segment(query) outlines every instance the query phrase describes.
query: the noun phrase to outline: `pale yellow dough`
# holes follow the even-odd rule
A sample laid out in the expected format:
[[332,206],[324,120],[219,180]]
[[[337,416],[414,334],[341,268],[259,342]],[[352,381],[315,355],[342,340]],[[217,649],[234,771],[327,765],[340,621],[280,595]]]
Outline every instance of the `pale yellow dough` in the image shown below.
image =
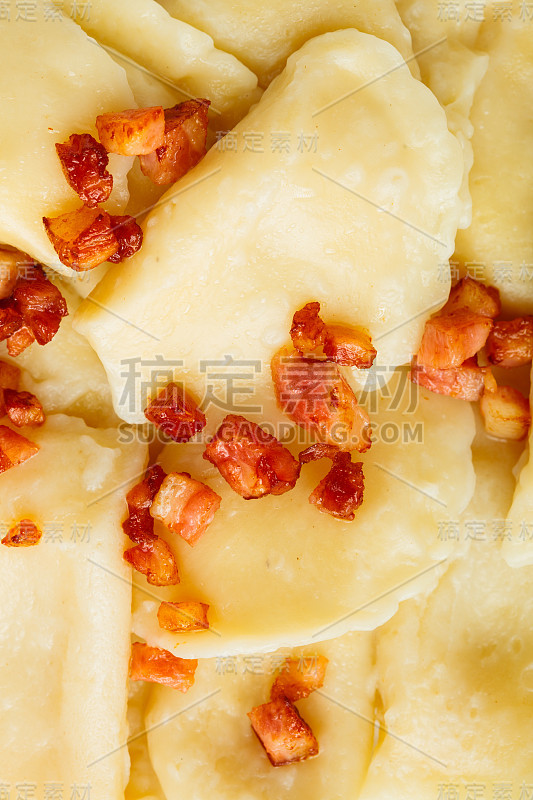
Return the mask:
[[435,800],[457,784],[461,798],[467,786],[478,785],[478,797],[493,798],[511,786],[512,798],[518,798],[523,782],[531,788],[531,767],[533,752],[529,732],[533,701],[533,639],[530,622],[533,606],[533,568],[510,569],[500,556],[503,525],[515,485],[512,470],[521,448],[515,443],[495,442],[479,436],[473,454],[479,486],[468,510],[459,519],[458,540],[471,536],[469,553],[451,567],[430,596],[407,601],[391,621],[378,631],[378,686],[383,702],[383,737],[373,758],[360,800]]
[[0,343],[0,359],[11,362],[22,370],[20,389],[36,395],[42,404],[46,414],[63,413],[83,418],[89,425],[96,427],[113,427],[119,422],[113,410],[110,390],[104,369],[97,356],[87,341],[72,328],[73,315],[81,302],[79,297],[65,282],[55,281],[68,305],[69,315],[62,319],[59,330],[52,341],[41,347],[35,342],[20,355],[15,358],[9,357],[5,343]]
[[[230,127],[243,117],[249,108],[260,96],[256,76],[233,56],[215,48],[211,37],[187,24],[173,18],[154,0],[91,0],[89,14],[81,4],[73,16],[80,26],[104,45],[125,54],[141,65],[175,84],[176,88],[185,92],[189,96],[204,97],[212,101],[212,117],[217,119],[219,127]],[[71,0],[63,0],[62,6],[66,13],[70,13],[72,6]]]
[[[371,332],[378,350],[377,369],[407,362],[418,347],[425,319],[446,299],[449,289],[448,258],[452,251],[460,210],[458,195],[463,169],[460,147],[447,129],[445,116],[430,92],[412,77],[396,51],[380,39],[352,30],[318,36],[290,58],[286,70],[269,88],[260,103],[235,130],[238,152],[226,149],[227,141],[211,149],[204,160],[170,191],[146,221],[143,249],[126,265],[112,271],[78,312],[76,328],[88,338],[105,366],[112,387],[117,414],[129,422],[143,422],[147,391],[155,385],[158,355],[200,396],[205,390],[201,361],[228,357],[258,361],[264,379],[274,351],[286,341],[293,313],[310,299],[320,300],[325,317],[365,325]],[[288,152],[273,145],[275,133],[281,131],[288,136]],[[258,134],[263,152],[254,152],[247,135]]]
[[123,493],[143,469],[146,449],[140,445],[120,447],[115,430],[91,430],[81,420],[58,415],[49,418],[44,427],[26,433],[42,447],[37,457],[1,475],[0,516],[3,532],[22,518],[31,518],[44,533],[37,547],[8,548],[0,544],[0,567],[2,575],[2,608],[0,676],[0,726],[3,738],[0,754],[0,776],[15,796],[15,784],[36,784],[35,797],[43,797],[48,784],[59,783],[68,798],[75,783],[81,787],[90,784],[90,800],[121,800],[127,778],[126,682],[130,647],[130,577],[122,558],[123,543],[120,523],[123,513]]
[[[177,555],[181,578],[180,586],[159,590],[147,585],[145,577],[137,576],[134,600],[133,630],[150,643],[189,657],[268,650],[331,638],[350,630],[373,629],[392,616],[399,601],[435,584],[441,561],[457,551],[453,543],[439,541],[440,523],[457,515],[470,500],[474,481],[470,452],[475,423],[469,404],[422,392],[415,409],[405,371],[393,377],[383,396],[370,398],[376,441],[364,456],[365,498],[353,522],[343,522],[319,511],[308,502],[309,495],[330,467],[327,461],[305,466],[295,488],[285,495],[247,501],[238,496],[202,457],[203,444],[173,445],[166,448],[160,460],[165,471],[185,471],[209,484],[222,498],[221,507],[209,529],[194,548],[161,526],[155,526]],[[163,631],[157,621],[158,597],[208,602],[212,631],[192,634],[175,634]],[[303,436],[290,447],[295,454],[306,446],[307,441]],[[283,418],[272,409],[267,419],[280,426]]]
[[[531,456],[531,447],[533,431],[530,431],[527,447],[522,459],[515,470],[517,477],[517,483],[511,507],[508,514],[509,532],[503,543],[503,556],[511,567],[522,567],[528,565],[533,565],[533,460]],[[533,401],[531,395],[530,405]]]
[[531,155],[533,148],[533,20],[521,21],[519,15],[520,3],[514,3],[512,22],[488,20],[482,27],[477,46],[489,54],[489,69],[476,95],[471,117],[475,130],[472,142],[474,150],[474,164],[470,178],[473,207],[473,220],[470,228],[459,234],[456,245],[456,259],[476,277],[499,288],[505,309],[510,314],[533,313],[533,159]]
[[[55,143],[66,141],[72,133],[91,133],[96,136],[95,117],[102,112],[132,107],[134,101],[123,70],[77,26],[65,16],[55,20],[45,19],[40,3],[37,9],[35,21],[0,20],[0,45],[3,67],[0,74],[0,171],[3,176],[0,186],[0,241],[18,248],[72,279],[80,294],[92,288],[105,269],[77,278],[71,269],[60,263],[44,229],[41,217],[57,215],[81,206],[81,200],[67,183],[55,150]],[[114,177],[113,193],[105,208],[120,214],[128,201],[127,174],[133,159],[111,155],[109,168]]]
[[268,3],[252,3],[248,0],[234,0],[230,3],[225,0],[161,0],[161,4],[172,16],[196,27],[212,36],[217,46],[235,55],[259,77],[260,84],[265,88],[284,67],[288,57],[310,39],[324,33],[351,27],[378,36],[394,45],[418,75],[416,62],[413,58],[409,33],[402,24],[392,0],[338,0],[334,3],[323,0],[274,0]]
[[[434,93],[446,112],[450,129],[457,137],[463,149],[465,167],[462,190],[463,210],[460,227],[465,228],[470,224],[472,217],[472,202],[469,187],[469,174],[474,160],[471,142],[473,127],[470,117],[475,94],[487,68],[488,59],[486,55],[475,50],[475,43],[480,25],[472,11],[473,4],[467,0],[447,3],[436,0],[397,0],[397,6],[403,21],[412,35],[413,47],[420,68],[422,80]],[[457,9],[456,15],[446,10],[452,7]]]
[[[318,800],[356,797],[369,761],[373,736],[373,705],[374,687],[372,634],[348,634],[341,638],[301,649],[256,656],[199,661],[194,688],[185,695],[171,689],[156,687],[152,690],[146,718],[150,756],[167,798],[193,797],[197,800],[272,800]],[[297,704],[301,714],[311,727],[319,742],[320,751],[317,757],[307,762],[273,769],[251,728],[246,713],[256,706],[269,701],[270,689],[284,657],[289,654],[296,658],[312,659],[320,654],[330,659],[323,688]]]

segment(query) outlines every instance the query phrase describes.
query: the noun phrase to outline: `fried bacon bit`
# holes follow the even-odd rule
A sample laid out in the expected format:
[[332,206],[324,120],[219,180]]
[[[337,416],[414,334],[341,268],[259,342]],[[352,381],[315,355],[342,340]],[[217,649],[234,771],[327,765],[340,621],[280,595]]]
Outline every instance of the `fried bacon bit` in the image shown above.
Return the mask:
[[145,576],[149,584],[159,586],[175,585],[180,582],[177,565],[173,554],[166,542],[157,536],[125,551],[124,558],[132,567]]
[[18,427],[37,427],[43,424],[45,420],[43,408],[36,396],[28,392],[20,392],[10,389],[3,389],[5,412],[13,424]]
[[286,658],[274,683],[271,690],[271,699],[274,700],[281,696],[293,702],[306,698],[314,691],[322,687],[324,682],[328,661],[323,655],[310,658]]
[[436,393],[468,401],[476,401],[480,399],[483,393],[488,374],[491,374],[489,369],[478,366],[477,361],[472,357],[458,367],[444,370],[421,366],[414,360],[409,376],[410,380],[428,390]]
[[300,356],[294,351],[283,348],[273,357],[271,365],[273,379],[278,405],[289,418],[316,436],[320,442],[334,445],[343,450],[357,450],[361,452],[368,450],[371,444],[370,420],[366,411],[360,407],[352,390],[341,374],[337,365],[329,361],[318,358],[307,358]]
[[6,535],[1,541],[2,545],[13,547],[21,547],[37,545],[42,537],[42,532],[30,519],[23,519],[10,529]]
[[108,261],[112,263],[118,263],[133,256],[141,247],[143,239],[143,231],[134,218],[130,216],[111,216],[110,219],[113,232],[118,240],[119,244],[119,248],[116,253],[108,258]]
[[363,462],[352,463],[349,453],[339,451],[334,458],[332,468],[308,498],[310,503],[317,506],[318,510],[329,514],[338,519],[351,522],[355,517],[355,512],[363,502],[364,485]]
[[533,316],[525,316],[509,321],[497,321],[487,340],[487,355],[489,362],[500,367],[509,368],[521,366],[531,362],[533,357]]
[[198,663],[197,659],[183,659],[176,656],[164,649],[150,646],[139,641],[132,644],[132,654],[130,664],[130,678],[134,681],[142,680],[161,684],[178,690],[185,693],[193,686],[195,673]]
[[499,292],[496,288],[488,286],[469,277],[462,278],[451,290],[448,301],[439,313],[446,315],[457,311],[463,309],[470,311],[475,314],[492,318],[497,317],[501,311],[501,304]]
[[163,145],[165,133],[165,114],[161,106],[126,110],[122,112],[109,112],[96,117],[96,126],[100,140],[108,152],[126,156],[146,155],[151,153],[157,148]]
[[208,121],[208,112],[210,101],[201,99],[186,101],[164,111],[165,122],[164,141],[151,150],[155,151],[140,157],[140,164],[143,174],[159,185],[173,183],[183,176],[201,160],[206,152],[206,144]]
[[184,389],[183,387],[175,383],[171,382],[158,394],[156,399],[150,402],[144,413],[147,419],[154,424],[176,442],[186,442],[206,426],[206,417],[200,410],[195,402]]
[[12,299],[0,301],[0,341],[8,339],[22,327],[23,323],[22,317],[14,307],[14,303]]
[[124,532],[134,543],[141,544],[156,538],[154,531],[154,520],[150,513],[150,508],[156,495],[160,488],[166,475],[165,471],[158,465],[154,465],[147,470],[142,480],[131,489],[126,497],[129,515],[122,525]]
[[512,440],[523,440],[528,434],[531,422],[529,402],[520,392],[510,386],[499,386],[495,392],[485,392],[481,399],[480,408],[487,433],[497,438]]
[[43,222],[50,240],[62,263],[76,271],[84,271],[92,269],[106,261],[119,250],[119,242],[113,231],[109,214],[100,208],[91,209],[85,206],[54,218],[43,217]]
[[40,449],[38,445],[30,441],[21,435],[13,431],[6,426],[0,425],[0,473],[20,464],[36,455]]
[[165,526],[180,536],[193,548],[206,531],[221,503],[221,497],[205,484],[192,478],[188,473],[170,473],[165,478],[150,509],[150,513],[154,519],[161,521]]
[[14,251],[0,248],[0,301],[10,297],[13,291],[18,275],[18,269],[21,258],[24,258],[24,255],[18,251]]
[[44,272],[38,265],[25,270],[24,276],[20,276],[17,281],[13,296],[16,308],[23,317],[24,322],[34,336],[39,345],[44,345],[51,341],[57,332],[62,318],[68,315],[66,302],[57,287],[49,281]]
[[107,202],[113,187],[113,178],[107,169],[109,158],[105,148],[89,134],[72,134],[66,143],[56,143],[56,150],[64,173],[68,183],[79,196],[85,205],[89,207],[95,207],[100,203]]
[[234,491],[245,499],[253,499],[262,497],[268,494],[280,495],[294,488],[300,473],[300,465],[288,450],[272,435],[256,424],[241,416],[231,414],[226,416],[215,435],[207,445],[203,457],[215,466]]
[[19,386],[21,372],[19,368],[7,362],[0,360],[0,389],[7,389],[18,390]]
[[29,347],[35,340],[35,336],[28,326],[24,325],[7,338],[7,346],[8,354],[13,357],[16,357]]
[[373,347],[371,337],[366,329],[337,325],[327,325],[324,345],[324,352],[327,358],[343,366],[354,366],[360,369],[369,369],[373,364],[378,351]]
[[273,766],[281,766],[302,761],[317,755],[319,751],[318,743],[311,729],[301,717],[294,705],[286,697],[278,697],[270,702],[254,708],[248,714],[253,729]]
[[461,309],[453,313],[436,316],[427,321],[417,359],[422,366],[440,369],[449,369],[458,367],[482,349],[493,326],[493,322],[491,318],[477,314],[465,309]]
[[158,621],[161,628],[173,632],[186,633],[200,631],[209,629],[209,623],[207,617],[207,613],[209,609],[209,605],[200,602],[192,601],[183,601],[181,602],[162,602],[158,610],[157,615]]
[[301,354],[309,353],[323,345],[325,333],[325,325],[319,315],[320,309],[320,302],[310,302],[294,314],[290,331],[290,335],[295,349]]

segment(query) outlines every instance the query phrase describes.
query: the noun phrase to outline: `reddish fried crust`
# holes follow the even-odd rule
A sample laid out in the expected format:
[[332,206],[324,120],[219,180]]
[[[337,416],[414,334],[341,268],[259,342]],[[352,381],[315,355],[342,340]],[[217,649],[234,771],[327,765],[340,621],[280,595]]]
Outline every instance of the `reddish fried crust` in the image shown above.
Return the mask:
[[116,253],[109,257],[108,261],[112,263],[118,263],[133,256],[141,247],[143,239],[143,231],[134,218],[130,216],[111,216],[110,219],[112,230],[119,243],[119,248]]
[[518,441],[525,439],[529,432],[531,424],[530,402],[517,390],[509,386],[497,386],[495,391],[486,391],[481,398],[480,409],[487,433],[497,438]]
[[154,520],[150,513],[150,507],[166,476],[165,471],[158,465],[154,465],[147,470],[142,481],[134,486],[126,496],[128,507],[129,516],[122,524],[124,532],[132,541],[138,544],[146,543],[155,538],[154,529]]
[[94,268],[105,262],[119,250],[119,242],[113,231],[109,214],[100,208],[91,209],[85,206],[54,218],[43,217],[43,222],[48,236],[61,262],[75,271],[86,271]]
[[95,207],[99,204],[107,201],[111,193],[113,185],[113,178],[107,169],[109,158],[105,148],[89,134],[72,134],[66,143],[56,143],[56,150],[64,173],[68,183],[79,196],[85,205],[89,207]]
[[135,681],[141,680],[158,683],[178,690],[185,693],[192,687],[198,662],[196,659],[183,659],[175,656],[170,652],[161,648],[153,647],[136,641],[132,646],[132,652],[130,664],[130,678]]
[[472,402],[480,399],[483,393],[488,370],[479,366],[474,358],[469,359],[458,367],[450,369],[437,369],[419,365],[415,357],[409,376],[411,381],[432,392]]
[[291,349],[283,348],[273,358],[271,364],[272,376],[278,405],[289,418],[309,432],[321,443],[330,444],[347,451],[356,450],[363,452],[371,447],[371,435],[370,420],[367,413],[358,403],[354,393],[339,371],[339,367],[335,363],[319,358],[303,357]]
[[183,176],[202,159],[206,152],[206,144],[208,121],[208,112],[210,101],[201,99],[186,101],[164,111],[165,123],[164,142],[150,153],[140,157],[140,164],[142,172],[155,183],[160,185],[173,183]]
[[449,369],[458,367],[481,350],[485,344],[493,326],[493,320],[489,317],[474,313],[466,309],[460,309],[452,313],[437,315],[426,322],[422,341],[417,356],[418,363],[425,367],[440,369]]
[[37,427],[42,425],[45,421],[45,417],[42,405],[38,400],[36,396],[28,392],[21,392],[10,389],[3,389],[5,412],[12,423],[18,427]]
[[352,521],[355,517],[355,512],[363,502],[364,486],[363,462],[352,463],[349,453],[339,452],[335,457],[331,468],[329,472],[312,493],[309,498],[310,503],[317,506],[318,510],[327,513],[336,518],[345,521]]
[[186,442],[206,426],[206,417],[200,410],[196,403],[183,387],[171,381],[149,404],[144,413],[146,418],[176,442]]
[[7,346],[8,354],[13,357],[16,357],[26,350],[35,340],[35,336],[29,327],[24,325],[7,338]]
[[317,755],[319,751],[318,743],[309,725],[303,720],[295,706],[286,697],[278,697],[270,702],[254,708],[248,714],[253,729],[273,766],[281,766],[299,762]]
[[366,329],[339,325],[327,325],[324,342],[324,352],[327,358],[342,366],[352,366],[361,369],[369,369],[373,364],[378,351],[373,347],[371,338]]
[[499,292],[496,288],[488,286],[469,277],[464,277],[450,291],[449,299],[439,314],[449,314],[457,311],[461,309],[465,309],[476,314],[493,318],[497,317],[500,313],[501,309],[501,304]]
[[37,545],[41,539],[42,535],[42,531],[29,519],[23,519],[10,529],[6,535],[1,541],[2,545],[13,547],[24,547]]
[[163,482],[150,509],[150,514],[184,539],[191,547],[195,546],[199,539],[204,535],[221,503],[221,497],[207,485],[194,479],[187,473],[170,473]]
[[293,702],[306,698],[314,691],[322,687],[324,682],[328,663],[328,659],[323,656],[309,657],[303,656],[299,658],[287,658],[282,666],[279,674],[276,678],[271,690],[271,700],[281,696]]
[[215,435],[207,445],[203,457],[215,466],[234,491],[246,499],[256,499],[268,494],[281,495],[294,487],[300,472],[300,465],[287,448],[258,425],[239,415],[227,415]]
[[132,567],[145,576],[149,584],[157,586],[177,585],[180,581],[177,565],[173,554],[166,542],[156,535],[154,538],[127,550],[123,554],[124,558]]
[[12,430],[6,426],[0,425],[0,472],[3,472],[13,467],[17,466],[36,455],[39,451],[39,446]]
[[207,616],[209,605],[200,602],[192,601],[183,601],[179,602],[162,602],[158,609],[157,616],[160,627],[171,632],[186,633],[200,631],[209,629],[209,622]]
[[130,156],[149,154],[164,143],[165,125],[165,115],[162,106],[137,109],[131,109],[120,112],[110,112],[100,115],[96,119],[96,126],[100,140],[107,151],[116,154]]
[[290,331],[290,335],[295,348],[299,353],[303,354],[312,352],[323,344],[325,332],[325,325],[319,315],[320,309],[320,303],[315,301],[308,303],[294,314]]
[[488,338],[486,346],[488,359],[491,364],[506,368],[518,367],[527,364],[533,360],[533,316],[525,316],[508,321],[502,321],[496,322]]
[[18,278],[13,295],[16,310],[21,314],[24,322],[40,345],[45,345],[54,337],[58,330],[62,318],[68,315],[66,302],[60,292],[54,284],[50,282],[40,267],[36,265],[26,269],[24,275]]

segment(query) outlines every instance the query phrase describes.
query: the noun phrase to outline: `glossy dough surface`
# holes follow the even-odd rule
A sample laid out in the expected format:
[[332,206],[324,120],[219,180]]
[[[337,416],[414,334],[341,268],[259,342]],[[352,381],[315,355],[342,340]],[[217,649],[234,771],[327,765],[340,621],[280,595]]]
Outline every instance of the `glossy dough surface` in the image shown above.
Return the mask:
[[[158,593],[140,577],[134,598],[134,633],[183,657],[252,652],[331,638],[349,630],[376,628],[393,614],[399,601],[435,583],[439,562],[453,552],[453,544],[439,542],[439,524],[460,512],[470,500],[474,479],[469,448],[475,431],[472,410],[468,404],[421,392],[415,411],[405,371],[394,376],[381,399],[373,398],[376,441],[366,455],[352,459],[364,461],[365,497],[353,523],[343,522],[319,511],[307,501],[310,494],[330,467],[326,460],[305,466],[295,488],[283,496],[247,501],[234,493],[216,471],[201,457],[203,445],[170,445],[162,455],[161,464],[168,471],[187,471],[195,478],[207,482],[222,498],[222,504],[207,532],[194,548],[158,525],[178,558],[182,583],[159,592],[167,599],[200,601],[210,604],[210,631],[179,635],[160,630],[156,618]],[[295,454],[307,445],[302,439],[291,448]]]
[[[376,38],[350,29],[318,37],[296,53],[256,107],[234,130],[238,151],[228,150],[224,141],[167,194],[147,220],[144,246],[125,269],[112,270],[93,295],[95,302],[81,306],[76,325],[94,347],[107,370],[118,415],[130,422],[143,422],[147,391],[154,383],[158,356],[200,396],[206,387],[201,361],[230,357],[257,361],[265,373],[275,350],[286,342],[293,312],[311,299],[321,300],[326,318],[367,326],[378,349],[377,367],[406,363],[418,346],[425,318],[446,299],[449,289],[448,258],[452,251],[460,210],[458,195],[463,169],[460,146],[447,129],[445,117],[433,95],[411,75],[392,46]],[[287,131],[288,149],[275,147],[275,132]],[[259,135],[259,153],[250,142],[250,132]],[[140,374],[133,380],[128,363]]]
[[433,593],[404,603],[395,617],[378,632],[378,686],[383,702],[383,726],[386,731],[374,756],[360,800],[411,799],[434,800],[449,787],[460,786],[459,791],[478,785],[478,797],[493,797],[507,790],[509,797],[519,797],[523,783],[531,787],[531,761],[533,753],[528,733],[533,703],[533,639],[529,622],[533,607],[533,568],[510,569],[500,556],[504,525],[514,486],[512,469],[520,450],[516,444],[483,439],[473,449],[479,487],[468,509],[448,531],[457,548],[467,538],[470,548],[466,556],[451,566]]
[[[45,19],[42,4],[34,3],[37,8],[35,21],[15,20],[0,20],[0,45],[3,67],[0,73],[0,169],[3,176],[0,186],[0,241],[14,246],[65,275],[74,276],[73,271],[60,263],[43,226],[42,217],[58,215],[81,206],[80,199],[67,183],[55,150],[55,143],[66,141],[72,133],[95,133],[95,117],[103,112],[131,107],[134,103],[124,72],[69,18]],[[114,177],[113,193],[105,208],[120,214],[128,200],[127,175],[132,159],[111,156],[109,168]],[[79,288],[81,294],[94,284],[93,274],[82,278]]]
[[[123,53],[156,75],[169,80],[191,97],[206,97],[212,101],[211,110],[223,126],[231,126],[246,113],[251,104],[259,98],[256,76],[233,56],[215,48],[211,37],[187,24],[172,18],[155,0],[91,0],[89,13],[80,5],[74,16],[79,25],[104,45]],[[63,0],[62,5],[67,14],[73,6],[71,0]]]
[[74,786],[91,786],[90,797],[99,800],[121,799],[127,777],[126,728],[126,681],[129,655],[130,601],[129,571],[122,561],[122,534],[120,526],[124,503],[122,491],[108,492],[119,485],[128,485],[142,471],[146,449],[141,446],[119,447],[115,431],[89,429],[81,420],[53,415],[42,428],[27,434],[42,447],[35,458],[1,475],[0,514],[3,532],[21,518],[31,518],[44,533],[38,546],[21,548],[0,546],[2,581],[2,611],[0,677],[0,726],[4,735],[0,758],[0,775],[15,793],[15,784],[36,784],[35,797],[43,797],[48,784],[60,783],[67,797]]
[[[372,670],[373,647],[371,634],[347,634],[341,638],[302,649],[243,657],[201,660],[197,669],[194,687],[185,695],[160,687],[153,688],[149,699],[146,720],[150,757],[167,798],[193,796],[198,800],[209,800],[214,797],[224,800],[269,800],[274,797],[283,800],[321,800],[325,797],[344,798],[356,796],[368,764],[373,738],[373,710],[374,676]],[[320,750],[318,756],[306,762],[273,769],[252,730],[246,713],[254,707],[268,701],[271,686],[286,654],[311,665],[318,654],[330,659],[323,688],[297,703],[299,711],[318,739]]]
[[365,0],[355,3],[351,0],[342,0],[332,3],[327,0],[275,0],[269,3],[251,3],[247,0],[239,0],[229,3],[225,0],[162,0],[161,4],[174,17],[189,23],[211,35],[217,46],[234,54],[258,76],[262,86],[266,87],[275,76],[281,72],[288,57],[310,39],[326,32],[349,28],[355,28],[363,32],[373,34],[393,44],[416,71],[416,63],[412,57],[409,34],[401,22],[393,0]]

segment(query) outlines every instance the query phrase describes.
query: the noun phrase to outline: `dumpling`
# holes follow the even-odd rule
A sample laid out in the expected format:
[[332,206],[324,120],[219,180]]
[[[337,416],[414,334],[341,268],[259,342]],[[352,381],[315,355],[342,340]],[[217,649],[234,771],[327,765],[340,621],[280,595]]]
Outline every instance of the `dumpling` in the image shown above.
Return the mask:
[[204,97],[212,101],[211,115],[218,120],[217,127],[232,127],[260,96],[256,76],[233,56],[215,48],[211,37],[189,25],[173,18],[154,0],[91,0],[89,13],[82,3],[73,7],[71,0],[61,0],[65,13],[71,12],[73,17],[84,30],[104,45],[119,51],[159,76],[170,81],[189,96]]
[[533,37],[525,3],[513,2],[511,20],[495,18],[497,2],[487,8],[487,17],[476,45],[490,56],[488,70],[476,95],[471,117],[475,132],[473,137],[474,163],[470,178],[473,207],[472,225],[458,234],[455,259],[473,276],[499,288],[505,312],[510,313],[533,313],[533,160],[530,156],[533,146],[533,126],[531,122],[531,107],[533,103]]
[[2,608],[0,680],[0,726],[4,735],[0,758],[1,784],[15,795],[17,785],[33,784],[35,797],[42,797],[58,782],[66,796],[82,796],[87,791],[94,800],[121,800],[127,778],[126,729],[126,684],[130,646],[130,612],[131,592],[128,567],[123,563],[121,522],[124,487],[134,482],[144,465],[146,448],[141,445],[120,446],[115,430],[95,430],[87,427],[82,420],[54,414],[41,428],[26,434],[42,448],[30,461],[1,474],[0,517],[4,537],[10,527],[22,519],[30,519],[43,531],[40,543],[32,547],[0,547],[0,566],[2,574]]
[[338,0],[334,4],[325,0],[278,0],[263,4],[240,0],[229,3],[225,0],[161,0],[161,5],[174,17],[190,24],[212,36],[217,46],[235,55],[259,77],[260,85],[266,88],[272,79],[282,71],[288,57],[310,39],[323,33],[348,28],[355,28],[363,32],[373,34],[393,44],[418,75],[416,62],[413,58],[409,34],[401,22],[393,0],[365,0],[355,3],[351,0]]
[[[194,796],[198,800],[247,800],[252,797],[256,800],[322,800],[326,797],[355,797],[368,765],[373,739],[373,710],[374,688],[372,635],[359,633],[300,649],[283,650],[268,654],[201,660],[196,671],[194,687],[185,695],[171,689],[156,686],[150,693],[145,720],[151,761],[167,798]],[[323,687],[298,704],[299,710],[319,742],[319,756],[302,763],[273,769],[252,730],[247,714],[252,708],[268,701],[273,681],[287,654],[311,665],[320,654],[329,660]]]
[[510,569],[501,558],[501,542],[505,537],[505,519],[515,485],[512,470],[519,452],[518,444],[484,439],[475,441],[474,460],[478,480],[476,493],[468,510],[443,532],[458,546],[466,540],[470,546],[467,555],[452,564],[432,594],[403,603],[395,617],[377,632],[378,689],[382,700],[382,735],[361,794],[361,800],[411,800],[434,800],[438,797],[466,796],[477,786],[478,797],[526,797],[524,786],[531,792],[531,768],[533,750],[528,732],[533,708],[533,639],[530,622],[532,610],[533,568]]
[[[52,20],[45,17],[43,3],[36,4],[35,21],[13,18],[0,24],[0,43],[3,67],[0,74],[0,168],[3,178],[0,187],[0,242],[14,246],[72,279],[79,292],[86,294],[106,270],[105,266],[78,276],[60,262],[45,231],[41,217],[57,215],[81,206],[81,200],[68,185],[55,150],[55,143],[66,141],[72,133],[95,133],[95,117],[102,112],[133,107],[134,101],[123,70],[76,25],[55,9],[60,18]],[[133,159],[111,155],[109,168],[114,177],[114,189],[106,208],[121,214],[128,200],[127,175]]]
[[165,195],[145,222],[145,239],[141,251],[126,265],[112,271],[78,312],[76,326],[89,340],[103,362],[112,387],[116,411],[124,420],[143,423],[147,396],[165,370],[184,377],[190,390],[202,397],[206,387],[205,362],[252,360],[260,365],[255,386],[268,379],[268,366],[276,349],[286,341],[293,312],[310,300],[319,300],[329,320],[350,321],[369,328],[378,350],[376,370],[405,363],[418,348],[425,319],[447,299],[450,281],[448,264],[460,214],[459,190],[464,169],[459,145],[447,129],[444,113],[426,87],[412,77],[398,54],[386,41],[349,29],[315,38],[295,54],[252,112],[208,153],[202,162]]
[[[318,511],[307,499],[329,468],[324,461],[304,466],[295,488],[286,494],[248,501],[237,495],[202,457],[203,444],[169,445],[159,460],[166,471],[186,472],[209,484],[223,499],[208,530],[194,548],[158,524],[158,533],[166,538],[177,557],[181,580],[180,586],[157,590],[139,576],[134,593],[133,629],[137,636],[186,658],[263,651],[335,637],[349,630],[369,630],[378,626],[393,615],[400,600],[433,586],[446,558],[457,553],[456,543],[439,541],[440,529],[461,512],[469,501],[475,486],[470,447],[474,433],[473,411],[468,403],[425,392],[413,392],[405,370],[399,370],[382,392],[368,398],[376,439],[369,452],[353,459],[364,463],[365,486],[364,499],[353,522],[344,522]],[[201,601],[210,605],[210,631],[176,635],[160,629],[157,619],[158,598]],[[291,450],[295,454],[309,443],[292,428]],[[284,425],[280,412],[267,415],[276,432]]]

